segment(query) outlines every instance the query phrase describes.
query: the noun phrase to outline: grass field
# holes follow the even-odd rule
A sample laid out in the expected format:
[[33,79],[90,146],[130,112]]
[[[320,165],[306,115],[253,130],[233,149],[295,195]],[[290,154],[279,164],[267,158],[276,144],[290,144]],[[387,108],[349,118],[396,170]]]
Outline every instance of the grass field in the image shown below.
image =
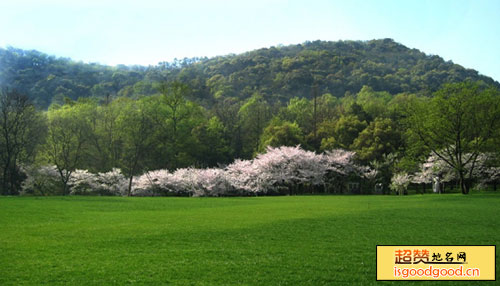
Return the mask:
[[[456,194],[441,195],[387,196],[307,196],[240,198],[132,198],[110,197],[0,197],[0,285],[121,285],[126,284],[153,285],[388,285],[431,285],[425,282],[375,282],[375,248],[378,244],[498,244],[500,240],[500,194],[474,194],[467,196]],[[443,282],[433,282],[440,285],[494,285],[498,282]],[[498,280],[500,266],[497,261],[496,269]]]

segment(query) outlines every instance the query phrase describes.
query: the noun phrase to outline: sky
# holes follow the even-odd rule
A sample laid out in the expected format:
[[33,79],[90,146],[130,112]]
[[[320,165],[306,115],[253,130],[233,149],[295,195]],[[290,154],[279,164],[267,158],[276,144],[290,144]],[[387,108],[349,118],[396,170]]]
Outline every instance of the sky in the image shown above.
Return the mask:
[[465,67],[474,69],[500,82],[500,0],[344,0],[340,1],[332,0],[285,1],[281,0],[224,1],[196,0],[155,1],[151,0],[88,0],[84,1],[56,0],[0,0],[0,47],[13,47],[25,49],[35,49],[48,54],[85,62],[94,62],[111,65],[122,64],[154,65],[163,61],[171,61],[175,58],[213,56],[240,53],[265,47],[302,43],[308,41],[367,40],[385,38],[390,38],[408,47],[418,49],[428,54],[438,55]]

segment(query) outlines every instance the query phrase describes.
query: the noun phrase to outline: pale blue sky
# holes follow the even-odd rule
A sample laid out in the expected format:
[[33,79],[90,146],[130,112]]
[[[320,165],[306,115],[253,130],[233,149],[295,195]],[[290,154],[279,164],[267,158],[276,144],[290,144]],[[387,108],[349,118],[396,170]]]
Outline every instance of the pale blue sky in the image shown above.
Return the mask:
[[435,54],[500,81],[500,0],[435,0],[313,1],[256,0],[250,1],[191,1],[187,0],[167,1],[142,0],[138,1],[117,0],[83,1],[59,0],[0,0],[0,47],[11,46],[26,49],[36,49],[43,52],[86,62],[98,62],[104,64],[156,64],[161,61],[170,61],[174,58],[223,55],[283,44],[295,44],[310,40],[367,40],[381,38],[390,38],[411,48],[416,48],[429,54]]

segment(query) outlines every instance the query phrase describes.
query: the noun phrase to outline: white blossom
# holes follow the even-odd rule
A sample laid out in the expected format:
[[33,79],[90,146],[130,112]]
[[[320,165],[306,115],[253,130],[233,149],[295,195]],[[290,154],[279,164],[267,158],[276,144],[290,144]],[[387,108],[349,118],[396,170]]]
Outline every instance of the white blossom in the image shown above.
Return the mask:
[[399,173],[392,176],[391,180],[390,189],[396,191],[397,193],[401,195],[405,191],[406,191],[412,179],[411,176],[406,173]]
[[125,195],[128,184],[127,180],[120,170],[120,169],[115,168],[108,172],[95,174],[91,173],[86,170],[76,170],[72,173],[68,183],[70,187],[70,194],[74,195],[77,194],[88,194],[111,195]]
[[[302,149],[298,146],[294,147],[283,146],[278,148],[268,147],[266,152],[251,160],[236,160],[225,168],[209,168],[205,169],[189,168],[181,168],[171,172],[165,169],[146,172],[133,178],[131,195],[138,196],[180,195],[201,196],[244,195],[266,193],[276,191],[296,185],[321,185],[334,180],[339,184],[344,184],[347,177],[353,175],[369,178],[377,173],[374,170],[356,165],[354,161],[354,152],[342,150],[335,150],[320,154]],[[85,170],[77,170],[73,171],[68,183],[71,194],[127,195],[128,180],[118,168],[108,172],[95,174]],[[38,177],[49,177],[58,178],[59,174],[55,168],[46,166],[37,171]],[[28,189],[35,185],[33,176],[29,176],[24,185]]]
[[121,170],[117,168],[113,168],[111,171],[103,173],[98,173],[95,183],[97,188],[105,193],[116,195],[125,195],[128,185],[128,181],[126,177],[122,174]]
[[68,181],[68,184],[70,188],[70,195],[81,194],[92,194],[96,193],[98,184],[97,183],[97,176],[91,173],[86,170],[81,170],[77,169],[71,173],[71,175]]
[[43,195],[52,194],[60,188],[60,175],[56,167],[57,166],[45,165],[40,167],[34,166],[27,167],[22,169],[26,173],[27,177],[23,182],[21,186],[22,190],[21,194],[32,194]]

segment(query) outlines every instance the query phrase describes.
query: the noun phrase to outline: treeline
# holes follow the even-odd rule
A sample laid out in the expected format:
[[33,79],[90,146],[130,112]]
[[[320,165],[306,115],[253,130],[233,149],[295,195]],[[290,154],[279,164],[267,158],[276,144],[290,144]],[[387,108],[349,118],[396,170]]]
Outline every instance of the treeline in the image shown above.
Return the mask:
[[53,103],[62,104],[65,97],[75,100],[81,97],[96,97],[104,100],[108,97],[122,96],[136,98],[157,93],[159,82],[181,82],[191,87],[192,91],[189,99],[209,109],[226,100],[243,102],[256,93],[260,94],[267,102],[285,104],[294,97],[305,97],[311,99],[314,88],[319,95],[328,93],[338,98],[356,94],[365,86],[369,86],[376,91],[385,91],[391,94],[408,93],[427,95],[438,90],[441,85],[448,82],[482,81],[489,85],[500,86],[497,82],[474,71],[444,60],[438,56],[427,55],[415,49],[410,49],[389,39],[362,42],[358,41],[344,41],[332,42],[316,41],[295,45],[266,48],[237,55],[222,56],[209,59],[199,58],[176,60],[170,63],[164,62],[154,66],[124,66],[110,67],[97,64],[86,64],[51,56],[35,51],[28,51],[12,48],[0,49],[0,84],[30,97],[36,106],[46,108]]
[[70,181],[75,170],[86,170],[92,173],[106,173],[118,167],[129,182],[127,189],[130,194],[134,177],[153,170],[174,170],[190,167],[202,168],[222,167],[238,159],[252,159],[268,147],[297,146],[319,153],[325,151],[340,149],[355,151],[354,159],[359,165],[369,166],[378,172],[377,181],[387,187],[395,173],[416,173],[431,152],[440,155],[464,184],[472,183],[472,172],[468,172],[481,154],[498,152],[499,140],[499,90],[482,83],[463,83],[445,86],[431,98],[404,93],[395,95],[385,92],[378,92],[365,85],[359,93],[338,99],[330,94],[320,94],[315,88],[311,99],[293,97],[286,105],[269,102],[258,92],[243,102],[226,98],[209,110],[189,99],[194,91],[188,86],[179,82],[163,82],[158,84],[157,94],[134,99],[123,97],[64,99],[63,104],[53,103],[47,111],[38,111],[27,97],[15,91],[6,90],[1,93],[0,146],[2,156],[1,177],[3,194],[18,194],[32,166],[55,166],[62,185],[62,194],[70,194]]

